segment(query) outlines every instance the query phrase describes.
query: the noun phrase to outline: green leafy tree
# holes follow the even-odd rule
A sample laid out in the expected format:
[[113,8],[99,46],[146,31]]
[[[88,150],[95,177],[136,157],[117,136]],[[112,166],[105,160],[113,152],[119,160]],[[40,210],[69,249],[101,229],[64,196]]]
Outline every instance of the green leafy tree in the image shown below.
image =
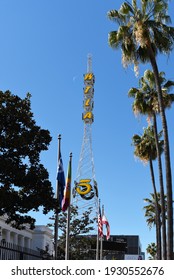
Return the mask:
[[[158,165],[159,175],[160,189],[161,197],[162,219],[162,225],[163,247],[163,259],[167,259],[166,252],[166,229],[165,210],[164,192],[163,175],[162,168],[161,155],[158,143],[158,132],[156,116],[159,112],[158,96],[155,83],[154,73],[150,70],[146,70],[143,77],[140,78],[139,83],[139,88],[131,88],[128,93],[129,97],[134,97],[134,100],[132,108],[134,113],[137,114],[147,115],[150,120],[151,118],[153,122],[154,134],[156,146]],[[171,89],[173,88],[174,82],[170,80],[166,81],[164,72],[160,72],[159,74],[161,87],[163,96],[163,104],[164,108],[170,108],[172,103],[174,100],[174,94],[170,93]]]
[[108,12],[108,18],[118,24],[119,26],[118,30],[109,32],[109,45],[115,49],[121,49],[122,53],[122,61],[125,66],[133,63],[137,71],[138,63],[146,63],[150,62],[154,73],[156,87],[158,95],[158,100],[162,124],[164,139],[164,151],[166,175],[166,183],[168,207],[168,212],[167,229],[168,227],[167,239],[168,243],[167,258],[172,260],[173,254],[173,221],[172,192],[172,179],[170,157],[170,153],[167,122],[163,103],[163,99],[159,76],[159,72],[156,57],[158,53],[169,54],[173,48],[174,44],[174,28],[168,25],[171,21],[170,17],[167,13],[168,7],[168,1],[160,0],[140,0],[142,1],[132,0],[131,3],[127,1],[123,2],[119,10],[112,10]]
[[30,210],[39,211],[39,207],[42,206],[44,215],[54,208],[55,202],[53,196],[53,192],[47,171],[40,162],[40,153],[48,148],[51,138],[49,131],[42,129],[36,125],[31,109],[30,94],[29,94],[23,99],[13,94],[9,91],[4,92],[0,91],[0,215],[7,214],[7,222],[12,224],[12,226],[21,229],[24,223],[29,223],[32,229],[36,220],[27,214]]
[[[95,259],[96,250],[95,252],[94,247],[96,248],[96,237],[91,236],[89,237],[88,233],[94,230],[94,226],[95,220],[91,220],[90,215],[92,208],[90,207],[80,215],[79,214],[78,208],[77,206],[75,207],[71,205],[70,218],[70,223],[69,246],[69,258],[72,260],[76,260]],[[60,212],[59,215],[58,222],[58,226],[61,233],[61,234],[58,241],[58,254],[57,254],[59,259],[65,259],[65,252],[66,234],[67,216],[67,212]],[[50,226],[54,226],[51,224],[47,225]],[[53,219],[55,218],[50,218]]]
[[[156,229],[157,249],[157,259],[161,259],[161,229],[160,212],[158,199],[155,180],[153,165],[152,161],[156,159],[157,155],[156,146],[154,135],[154,131],[153,127],[150,126],[145,129],[144,128],[144,132],[142,136],[137,135],[137,134],[133,136],[132,140],[135,148],[134,153],[141,161],[146,162],[144,163],[149,162],[150,170],[151,177],[154,194],[155,205],[155,209]],[[163,140],[158,140],[158,145],[161,152],[163,151]],[[158,139],[160,139],[161,135],[161,134],[162,133],[158,134]]]

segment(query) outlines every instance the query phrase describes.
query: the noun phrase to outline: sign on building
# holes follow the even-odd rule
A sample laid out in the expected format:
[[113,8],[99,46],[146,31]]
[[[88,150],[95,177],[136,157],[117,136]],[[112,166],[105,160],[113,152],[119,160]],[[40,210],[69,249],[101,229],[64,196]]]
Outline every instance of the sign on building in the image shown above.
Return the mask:
[[127,260],[144,260],[144,255],[140,255],[142,254],[138,255],[133,255],[129,254],[131,255],[126,254],[125,255],[124,259]]

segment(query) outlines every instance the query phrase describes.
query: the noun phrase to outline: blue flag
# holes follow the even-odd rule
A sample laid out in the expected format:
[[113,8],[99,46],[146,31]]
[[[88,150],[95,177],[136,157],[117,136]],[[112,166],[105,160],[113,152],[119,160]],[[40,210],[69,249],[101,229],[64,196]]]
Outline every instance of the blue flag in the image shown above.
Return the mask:
[[59,204],[60,208],[62,206],[62,202],[64,195],[65,181],[65,177],[63,167],[63,163],[61,155],[61,152],[60,155],[58,163],[57,181],[58,192],[58,196],[57,199],[59,199]]

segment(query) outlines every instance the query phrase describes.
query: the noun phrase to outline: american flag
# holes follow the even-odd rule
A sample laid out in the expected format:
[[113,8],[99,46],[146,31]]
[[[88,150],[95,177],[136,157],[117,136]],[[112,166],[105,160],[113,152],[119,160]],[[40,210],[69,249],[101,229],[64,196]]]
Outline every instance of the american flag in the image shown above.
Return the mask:
[[98,220],[98,229],[99,237],[103,237],[103,226],[102,221],[101,210],[99,206]]

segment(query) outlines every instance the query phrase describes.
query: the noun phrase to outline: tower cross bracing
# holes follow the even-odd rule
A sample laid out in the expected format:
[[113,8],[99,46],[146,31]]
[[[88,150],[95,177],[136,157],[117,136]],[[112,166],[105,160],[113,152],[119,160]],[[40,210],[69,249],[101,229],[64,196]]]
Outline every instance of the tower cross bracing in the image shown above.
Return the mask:
[[83,108],[82,119],[84,123],[84,129],[82,145],[80,155],[77,171],[77,177],[76,175],[75,185],[73,189],[73,193],[72,203],[74,206],[78,206],[78,213],[79,217],[86,211],[91,207],[91,213],[89,218],[96,222],[93,224],[94,230],[89,234],[97,234],[97,226],[98,204],[98,189],[96,180],[95,175],[95,170],[93,153],[92,146],[92,125],[94,121],[94,116],[93,112],[94,104],[94,89],[95,77],[92,71],[92,56],[88,54],[87,67],[87,72],[84,76],[83,101]]

